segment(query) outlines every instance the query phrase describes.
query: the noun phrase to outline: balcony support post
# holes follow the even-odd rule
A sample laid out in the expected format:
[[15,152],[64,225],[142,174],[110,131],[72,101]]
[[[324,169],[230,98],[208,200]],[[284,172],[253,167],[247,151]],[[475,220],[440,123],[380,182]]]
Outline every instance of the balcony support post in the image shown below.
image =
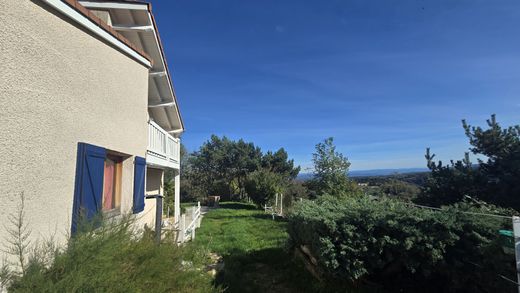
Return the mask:
[[174,221],[176,225],[179,223],[180,215],[181,211],[180,206],[180,170],[175,170],[174,185],[175,189],[174,190]]

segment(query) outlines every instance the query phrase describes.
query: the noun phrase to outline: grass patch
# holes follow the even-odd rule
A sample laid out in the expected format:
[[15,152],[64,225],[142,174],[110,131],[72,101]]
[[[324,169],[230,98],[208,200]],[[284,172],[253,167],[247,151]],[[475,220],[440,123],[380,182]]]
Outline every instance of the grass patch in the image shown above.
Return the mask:
[[213,210],[204,216],[202,225],[197,231],[196,243],[205,245],[213,252],[223,255],[230,254],[233,252],[247,252],[265,249],[282,247],[288,238],[286,231],[286,223],[281,221],[273,221],[270,215],[264,214],[263,211],[257,210],[252,205],[236,203],[221,203],[221,208]]
[[223,256],[225,264],[224,269],[216,275],[215,284],[226,288],[226,292],[331,292],[336,290],[329,288],[324,288],[324,284],[320,284],[306,271],[301,263],[293,258],[292,253],[285,248],[289,236],[286,231],[287,223],[282,220],[274,220],[262,210],[257,210],[253,205],[238,203],[221,203],[219,209],[213,210],[204,216],[201,228],[197,230],[197,236],[195,240],[195,246],[201,246],[211,251]]

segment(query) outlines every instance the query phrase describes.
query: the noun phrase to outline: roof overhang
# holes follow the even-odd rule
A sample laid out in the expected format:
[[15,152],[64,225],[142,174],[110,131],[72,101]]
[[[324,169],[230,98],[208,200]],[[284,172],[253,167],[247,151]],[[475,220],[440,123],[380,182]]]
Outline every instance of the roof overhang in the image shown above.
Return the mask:
[[111,21],[111,28],[115,30],[122,35],[137,47],[150,56],[152,63],[150,68],[149,77],[148,109],[150,118],[171,134],[178,137],[183,133],[184,127],[177,100],[164,52],[162,44],[154,17],[151,11],[151,5],[145,2],[120,0],[114,1],[106,1],[90,0],[88,1],[79,1],[80,4],[90,10],[100,10],[109,12]]
[[120,34],[106,24],[101,21],[94,15],[90,14],[88,10],[80,5],[79,6],[75,0],[61,1],[63,0],[42,0],[46,3],[78,24],[82,27],[115,47],[135,60],[139,62],[148,68],[152,68],[152,62],[148,55],[137,48]]

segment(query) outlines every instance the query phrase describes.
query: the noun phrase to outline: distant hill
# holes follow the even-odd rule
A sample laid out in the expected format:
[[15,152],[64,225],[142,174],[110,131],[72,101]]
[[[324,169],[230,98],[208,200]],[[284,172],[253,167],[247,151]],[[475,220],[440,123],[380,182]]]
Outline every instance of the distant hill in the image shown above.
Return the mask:
[[[362,170],[350,171],[349,174],[350,177],[364,177],[385,176],[402,174],[417,173],[427,172],[430,170],[426,168],[397,168],[395,169],[382,169]],[[298,179],[303,180],[308,180],[312,178],[312,173],[302,173],[298,175]]]
[[384,176],[400,174],[416,173],[429,172],[429,168],[398,168],[396,169],[380,169],[366,170],[350,171],[349,174],[350,177],[355,177],[376,176]]

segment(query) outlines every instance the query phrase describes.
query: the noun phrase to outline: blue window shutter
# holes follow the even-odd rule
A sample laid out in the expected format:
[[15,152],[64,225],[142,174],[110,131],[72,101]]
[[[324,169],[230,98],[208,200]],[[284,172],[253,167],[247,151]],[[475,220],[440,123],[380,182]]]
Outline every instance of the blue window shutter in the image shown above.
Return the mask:
[[144,158],[135,156],[134,165],[134,182],[133,205],[133,213],[138,213],[143,211],[145,203],[144,204],[145,196],[145,181],[146,165],[146,161]]
[[84,143],[78,143],[78,149],[76,165],[76,172],[74,196],[72,224],[71,230],[74,234],[77,229],[78,222],[91,219],[101,210],[102,195],[103,189],[104,163],[106,156],[106,149],[96,146]]

